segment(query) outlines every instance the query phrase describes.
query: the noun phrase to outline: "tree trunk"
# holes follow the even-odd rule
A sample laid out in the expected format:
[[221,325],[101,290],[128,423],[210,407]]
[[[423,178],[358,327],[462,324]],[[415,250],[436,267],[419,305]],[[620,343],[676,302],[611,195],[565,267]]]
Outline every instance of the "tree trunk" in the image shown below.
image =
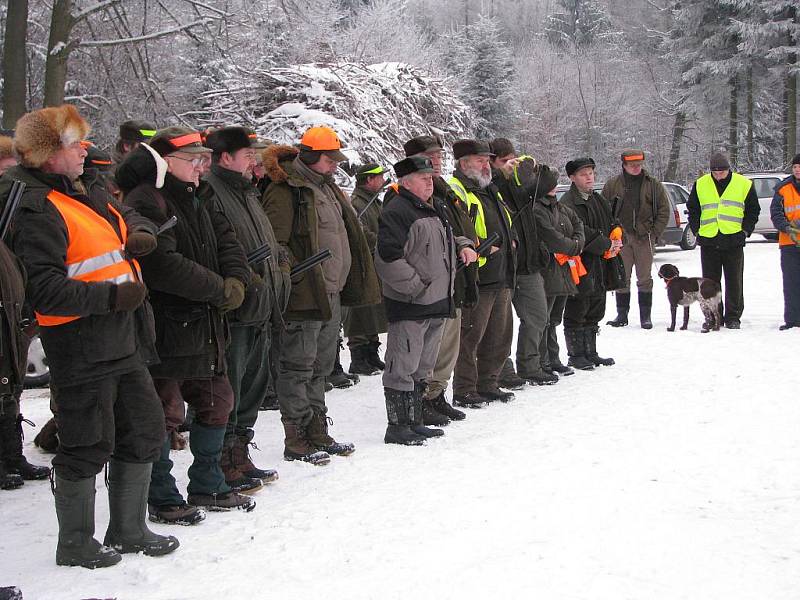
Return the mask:
[[681,147],[687,118],[686,114],[683,110],[679,110],[675,116],[672,132],[672,141],[665,177],[665,181],[676,181]]
[[69,39],[74,23],[71,12],[72,6],[72,0],[55,0],[53,6],[45,70],[44,106],[57,106],[63,104],[67,77],[68,59],[73,47]]
[[[792,74],[791,70],[797,66],[798,54],[796,51],[788,56],[788,69],[785,94],[786,94],[785,149],[784,155],[788,164],[798,151],[797,138],[797,83],[798,77],[796,72]],[[799,16],[796,9],[792,9],[795,24],[797,24]],[[797,49],[797,40],[790,40],[790,45],[792,45]]]
[[26,101],[27,95],[27,54],[26,49],[28,6],[28,0],[16,0],[8,5],[4,44],[3,49],[2,70],[4,74],[3,93],[3,127],[7,129],[14,129],[17,120],[27,111]]
[[738,102],[739,86],[738,75],[734,75],[730,80],[730,102],[729,125],[729,133],[728,148],[731,164],[735,166],[737,162],[738,154]]
[[746,115],[747,125],[747,160],[751,169],[755,163],[754,125],[754,90],[753,71],[752,66],[748,68],[746,77],[747,95]]

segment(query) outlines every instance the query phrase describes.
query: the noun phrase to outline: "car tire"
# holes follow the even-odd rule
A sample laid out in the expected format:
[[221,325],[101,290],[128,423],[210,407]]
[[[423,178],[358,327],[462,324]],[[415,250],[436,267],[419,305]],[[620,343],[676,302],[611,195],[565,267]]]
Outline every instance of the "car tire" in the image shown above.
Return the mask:
[[40,338],[37,335],[32,338],[28,352],[25,380],[25,387],[32,388],[39,387],[43,387],[49,384],[50,380],[50,373],[48,361],[43,349]]
[[680,248],[684,250],[693,250],[697,245],[697,238],[687,223],[684,229],[683,234],[681,240],[679,244]]

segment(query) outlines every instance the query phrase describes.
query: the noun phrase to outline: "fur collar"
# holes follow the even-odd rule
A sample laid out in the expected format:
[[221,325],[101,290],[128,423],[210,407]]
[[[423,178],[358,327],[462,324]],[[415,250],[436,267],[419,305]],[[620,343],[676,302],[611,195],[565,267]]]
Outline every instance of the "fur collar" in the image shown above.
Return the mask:
[[286,161],[291,161],[299,154],[299,150],[292,146],[276,144],[269,146],[262,151],[262,159],[266,173],[272,182],[279,183],[285,182],[289,179],[290,175],[280,163]]

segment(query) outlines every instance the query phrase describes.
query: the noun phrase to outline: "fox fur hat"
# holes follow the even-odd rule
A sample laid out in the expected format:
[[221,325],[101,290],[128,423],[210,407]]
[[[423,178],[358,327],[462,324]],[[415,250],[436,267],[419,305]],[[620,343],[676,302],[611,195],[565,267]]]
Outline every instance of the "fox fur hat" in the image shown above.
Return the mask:
[[85,139],[90,130],[90,126],[80,115],[75,107],[71,105],[65,104],[59,107],[52,107],[33,111],[22,116],[17,122],[14,140],[14,150],[18,155],[23,166],[33,168],[39,168],[55,153],[64,147]]
[[14,157],[13,148],[13,139],[10,137],[4,135],[0,135],[0,160],[8,158]]

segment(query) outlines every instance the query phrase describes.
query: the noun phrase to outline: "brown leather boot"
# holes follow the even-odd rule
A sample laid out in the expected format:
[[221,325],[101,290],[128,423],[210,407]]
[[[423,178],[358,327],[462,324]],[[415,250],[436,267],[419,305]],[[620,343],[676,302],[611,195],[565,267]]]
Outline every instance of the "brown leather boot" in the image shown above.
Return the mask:
[[288,461],[299,460],[319,466],[325,465],[330,462],[330,456],[325,452],[317,450],[309,441],[307,437],[306,428],[299,424],[288,422],[282,418],[282,422],[285,433],[285,440],[284,459]]
[[236,449],[238,441],[238,436],[231,434],[226,434],[220,459],[220,467],[224,475],[226,483],[230,486],[233,491],[240,493],[251,493],[256,491],[261,488],[263,484],[260,479],[251,478],[245,475],[238,467],[236,463],[237,454]]
[[312,419],[308,426],[307,432],[309,442],[315,447],[328,453],[343,456],[347,456],[355,452],[355,446],[351,443],[340,443],[335,441],[328,433],[328,423],[333,424],[332,419],[321,413],[314,412]]
[[255,466],[250,458],[249,449],[251,445],[255,447],[253,440],[254,434],[254,430],[248,430],[247,433],[237,435],[234,444],[232,452],[232,458],[234,465],[244,476],[260,480],[264,483],[272,482],[278,479],[278,471],[271,469],[261,469]]

